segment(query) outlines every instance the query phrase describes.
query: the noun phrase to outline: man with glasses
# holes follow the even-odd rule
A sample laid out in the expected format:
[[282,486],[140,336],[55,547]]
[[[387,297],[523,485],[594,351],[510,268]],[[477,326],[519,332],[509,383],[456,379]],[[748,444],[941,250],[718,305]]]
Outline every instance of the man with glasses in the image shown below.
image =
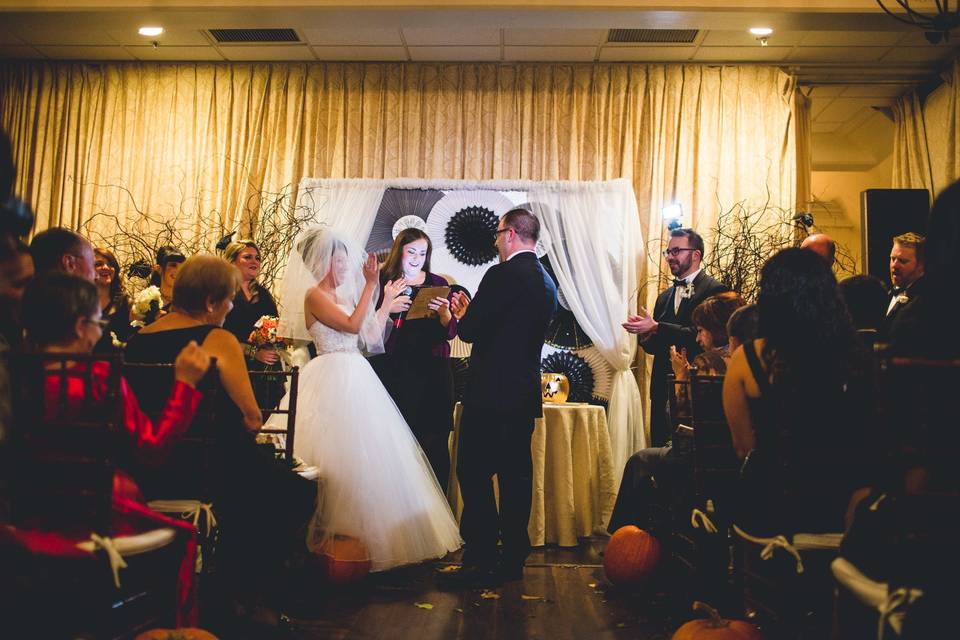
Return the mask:
[[674,279],[673,285],[658,296],[652,316],[641,306],[638,315],[631,315],[622,326],[629,332],[638,335],[641,347],[655,358],[650,382],[651,414],[650,426],[651,446],[661,446],[670,439],[668,413],[668,389],[667,376],[672,371],[670,353],[672,347],[678,352],[685,350],[689,362],[702,351],[696,341],[697,331],[691,319],[693,309],[708,297],[727,290],[726,286],[700,270],[704,252],[704,242],[701,236],[689,228],[672,229],[667,249],[663,253]]

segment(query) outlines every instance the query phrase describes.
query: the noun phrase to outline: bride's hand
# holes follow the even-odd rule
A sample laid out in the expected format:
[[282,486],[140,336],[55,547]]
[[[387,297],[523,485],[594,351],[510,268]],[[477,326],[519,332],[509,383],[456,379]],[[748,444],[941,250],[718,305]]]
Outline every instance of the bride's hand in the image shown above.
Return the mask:
[[372,254],[368,255],[363,267],[363,274],[367,284],[375,283],[378,279],[378,277],[380,266],[378,261],[376,255],[371,253]]
[[395,280],[387,282],[384,286],[384,301],[391,302],[396,298],[404,291],[407,285],[405,279],[401,277]]

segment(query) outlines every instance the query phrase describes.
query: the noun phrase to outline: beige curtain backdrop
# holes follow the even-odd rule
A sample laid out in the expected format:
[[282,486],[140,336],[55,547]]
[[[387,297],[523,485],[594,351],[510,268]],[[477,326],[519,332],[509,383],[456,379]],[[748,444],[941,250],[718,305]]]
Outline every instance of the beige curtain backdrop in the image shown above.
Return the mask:
[[897,99],[893,107],[895,128],[894,139],[892,187],[897,188],[924,188],[933,193],[934,189],[931,161],[923,109],[918,96],[914,91]]
[[[99,211],[115,213],[125,225],[145,211],[160,217],[222,216],[230,226],[255,207],[262,192],[276,192],[307,177],[581,180],[631,179],[637,196],[641,227],[650,250],[640,282],[654,280],[661,270],[662,224],[660,208],[669,201],[683,204],[686,223],[702,231],[712,228],[719,209],[741,201],[792,209],[797,199],[798,114],[794,80],[774,67],[616,64],[150,64],[8,63],[0,65],[0,124],[11,133],[19,167],[18,191],[39,213],[38,229],[57,224],[75,227]],[[656,281],[639,295],[649,309],[656,297]]]

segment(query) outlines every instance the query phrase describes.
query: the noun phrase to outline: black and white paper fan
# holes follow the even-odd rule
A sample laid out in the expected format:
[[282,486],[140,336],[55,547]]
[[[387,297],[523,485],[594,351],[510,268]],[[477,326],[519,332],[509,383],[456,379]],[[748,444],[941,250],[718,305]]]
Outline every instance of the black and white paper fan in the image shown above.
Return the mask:
[[[390,249],[397,232],[395,228],[402,219],[412,216],[425,221],[432,208],[443,196],[442,191],[429,189],[404,189],[388,188],[384,194],[373,225],[370,236],[365,247],[367,252],[380,253]],[[413,220],[406,226],[419,226]]]
[[587,362],[590,366],[593,373],[594,381],[594,385],[592,394],[595,401],[600,401],[605,405],[608,401],[611,393],[612,387],[613,368],[595,347],[593,346],[573,352],[578,356]]
[[474,295],[486,269],[497,261],[498,256],[495,244],[495,233],[500,217],[514,206],[510,199],[495,191],[477,190],[473,191],[451,191],[435,204],[427,219],[427,232],[433,243],[431,266],[435,272],[448,273]]
[[554,347],[572,349],[582,349],[592,346],[592,341],[576,321],[573,312],[558,305],[557,309],[549,324],[544,342]]

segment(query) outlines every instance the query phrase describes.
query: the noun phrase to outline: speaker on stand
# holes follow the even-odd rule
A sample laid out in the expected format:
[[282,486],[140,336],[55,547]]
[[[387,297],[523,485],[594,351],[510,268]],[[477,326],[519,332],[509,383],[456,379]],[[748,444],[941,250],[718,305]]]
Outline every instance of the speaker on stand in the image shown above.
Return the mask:
[[930,204],[929,192],[925,189],[869,189],[861,192],[861,220],[862,272],[880,278],[884,283],[889,283],[889,257],[893,237],[908,232],[925,235]]

